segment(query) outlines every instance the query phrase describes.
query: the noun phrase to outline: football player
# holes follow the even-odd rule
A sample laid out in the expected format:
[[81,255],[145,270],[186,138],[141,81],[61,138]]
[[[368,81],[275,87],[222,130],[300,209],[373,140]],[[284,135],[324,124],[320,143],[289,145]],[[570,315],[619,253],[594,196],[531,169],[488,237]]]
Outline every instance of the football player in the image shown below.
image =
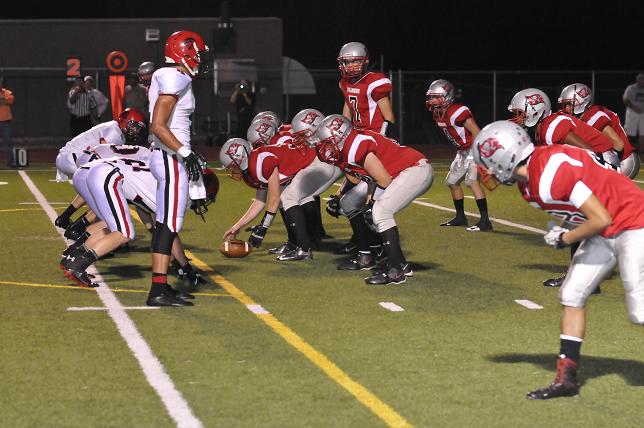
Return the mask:
[[195,108],[195,100],[192,88],[192,80],[207,70],[208,62],[205,56],[209,49],[200,35],[194,32],[182,30],[169,35],[164,48],[166,66],[158,69],[153,73],[148,93],[151,123],[150,129],[154,145],[150,161],[150,169],[157,181],[156,202],[157,206],[155,226],[152,241],[152,280],[147,302],[148,306],[183,306],[186,302],[168,292],[167,275],[171,251],[175,236],[181,229],[190,189],[196,190],[192,200],[202,200],[205,193],[202,181],[202,172],[205,165],[205,159],[191,149],[191,117]]
[[557,226],[551,227],[544,237],[546,244],[558,250],[577,242],[581,244],[573,259],[559,296],[562,307],[560,348],[555,379],[550,385],[527,394],[527,398],[540,400],[579,394],[577,371],[586,322],[585,306],[589,295],[618,264],[625,293],[626,307],[630,321],[636,324],[644,324],[644,216],[644,192],[630,180],[604,164],[595,153],[567,145],[552,145],[535,147],[524,129],[508,121],[499,121],[484,127],[475,139],[473,152],[476,162],[489,170],[502,182],[523,181],[537,204],[545,209],[547,204],[565,204],[569,211],[578,211],[586,218],[577,228],[570,230]]
[[445,181],[450,190],[456,211],[456,217],[440,225],[443,226],[467,226],[468,222],[464,210],[464,195],[460,183],[464,181],[471,190],[475,198],[480,214],[480,220],[476,225],[466,228],[470,231],[492,231],[492,225],[489,219],[486,195],[479,181],[479,174],[470,152],[473,139],[480,130],[469,108],[459,103],[454,103],[454,86],[442,78],[431,83],[426,93],[426,107],[432,114],[433,119],[446,136],[457,148],[457,152]]
[[630,142],[617,114],[603,106],[592,104],[593,96],[591,89],[583,83],[575,83],[564,87],[558,100],[560,110],[581,120],[609,137],[613,144],[613,149],[617,154],[620,161],[620,172],[632,179],[636,177],[640,168],[640,157]]
[[323,161],[339,167],[353,180],[357,179],[372,184],[373,192],[369,196],[364,212],[365,219],[377,229],[388,258],[387,270],[364,279],[369,284],[379,285],[404,283],[407,276],[411,276],[412,272],[404,257],[400,244],[399,234],[394,215],[408,205],[431,186],[433,179],[433,169],[423,154],[409,147],[400,146],[393,140],[373,131],[357,131],[346,117],[339,115],[331,115],[326,117],[316,132],[318,157]]
[[[56,159],[57,181],[64,181],[73,176],[78,167],[87,161],[88,157],[86,151],[99,144],[104,144],[115,146],[130,143],[138,143],[146,128],[145,119],[142,112],[131,108],[122,111],[116,120],[99,124],[70,140],[59,152]],[[71,217],[85,202],[77,197],[55,221],[55,225],[66,230],[66,237],[70,239],[77,239],[85,229],[95,218],[93,214],[79,218],[71,228]]]
[[279,144],[271,144],[252,149],[247,141],[240,139],[231,139],[225,143],[220,152],[220,159],[225,168],[232,170],[235,176],[241,176],[249,186],[257,189],[256,197],[245,214],[224,233],[224,240],[228,240],[236,236],[239,230],[251,222],[265,208],[265,213],[260,224],[252,228],[249,243],[256,248],[260,246],[274,218],[276,211],[281,204],[286,225],[290,230],[297,248],[282,253],[277,259],[281,261],[307,260],[312,258],[310,239],[306,225],[307,221],[304,206],[312,201],[312,197],[319,194],[330,186],[337,178],[336,169],[322,163],[317,159],[313,150],[306,146],[296,145],[287,140]]

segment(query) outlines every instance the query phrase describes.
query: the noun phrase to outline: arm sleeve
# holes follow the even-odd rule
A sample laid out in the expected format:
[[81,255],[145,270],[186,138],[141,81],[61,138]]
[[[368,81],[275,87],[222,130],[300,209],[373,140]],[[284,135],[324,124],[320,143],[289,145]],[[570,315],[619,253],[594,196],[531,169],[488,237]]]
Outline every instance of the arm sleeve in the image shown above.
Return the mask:
[[574,123],[570,120],[562,120],[555,124],[551,123],[546,132],[545,139],[546,144],[550,145],[553,144],[564,144],[564,141],[569,132],[574,129]]
[[455,119],[454,123],[459,126],[463,126],[463,125],[467,119],[472,118],[473,118],[473,116],[469,108],[465,107],[458,115]]
[[358,142],[354,142],[350,148],[348,157],[349,159],[349,163],[358,166],[363,167],[365,159],[368,153],[375,153],[377,146],[375,140],[368,138],[370,139],[364,139]]
[[385,78],[382,83],[375,88],[374,89],[371,94],[372,98],[377,101],[390,95],[392,89],[392,85],[390,80]]
[[559,167],[550,184],[550,200],[544,199],[544,195],[540,188],[542,200],[547,203],[552,203],[557,201],[568,202],[572,203],[575,207],[579,208],[590,196],[592,192],[582,180],[582,167],[572,165],[567,162],[563,162]]
[[173,95],[177,96],[183,91],[184,91],[190,82],[191,81],[189,77],[184,75],[177,71],[169,70],[172,73],[159,73],[156,77],[158,86],[159,94],[169,95]]

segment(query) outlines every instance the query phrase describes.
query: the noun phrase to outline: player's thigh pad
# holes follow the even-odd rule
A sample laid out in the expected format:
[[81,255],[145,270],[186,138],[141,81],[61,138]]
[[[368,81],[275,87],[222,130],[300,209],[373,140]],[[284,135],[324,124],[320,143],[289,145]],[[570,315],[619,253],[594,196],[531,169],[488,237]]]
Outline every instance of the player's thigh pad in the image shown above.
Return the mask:
[[641,162],[638,153],[631,153],[627,158],[621,161],[620,165],[621,173],[629,178],[634,179],[638,174],[640,170]]
[[420,165],[410,167],[401,172],[390,184],[378,198],[375,203],[373,209],[373,219],[378,231],[382,232],[396,226],[394,218],[394,214],[406,207],[418,196],[422,194],[431,187],[433,180],[433,168],[426,160],[422,160]]
[[632,322],[638,324],[644,324],[644,229],[625,231],[615,238],[618,255],[620,274],[625,292],[625,298],[629,319]]
[[100,213],[98,209],[97,205],[89,189],[87,180],[89,172],[89,169],[80,168],[74,173],[72,181],[74,187],[77,193],[83,198],[90,209],[100,218]]
[[465,178],[468,171],[468,165],[467,158],[469,154],[469,150],[465,151],[459,150],[456,155],[450,166],[450,169],[445,179],[445,184],[449,186],[459,185]]
[[329,187],[337,178],[338,167],[322,162],[316,157],[310,165],[298,172],[291,182],[282,193],[280,197],[283,209],[287,210],[296,205],[301,205],[312,200],[318,195]]
[[96,165],[91,168],[88,176],[88,187],[96,203],[99,210],[101,219],[105,221],[110,232],[119,232],[124,236],[130,239],[135,238],[135,231],[126,198],[123,189],[123,175],[115,168],[108,164],[101,163]]
[[150,169],[157,182],[156,198],[157,202],[156,221],[165,224],[173,232],[178,232],[181,230],[188,200],[188,180],[185,166],[177,160],[177,155],[170,154],[162,150],[154,149],[150,157]]
[[339,202],[341,211],[345,215],[357,210],[362,210],[364,207],[366,202],[368,190],[368,185],[365,181],[361,181],[342,195]]
[[595,289],[615,267],[617,262],[617,254],[615,249],[613,240],[597,235],[583,241],[575,253],[567,273],[566,278],[559,292],[560,303],[565,306],[575,307],[579,308],[584,307],[588,298]]

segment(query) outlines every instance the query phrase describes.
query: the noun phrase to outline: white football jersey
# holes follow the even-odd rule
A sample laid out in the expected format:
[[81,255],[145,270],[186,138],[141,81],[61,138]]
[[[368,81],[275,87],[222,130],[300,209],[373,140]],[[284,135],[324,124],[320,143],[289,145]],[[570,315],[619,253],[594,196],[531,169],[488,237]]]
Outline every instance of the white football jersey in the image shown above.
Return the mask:
[[101,123],[82,133],[70,140],[60,151],[60,153],[72,152],[79,153],[85,150],[93,147],[99,144],[105,144],[120,145],[125,143],[125,135],[124,135],[115,120],[107,122]]
[[[195,98],[192,89],[192,78],[186,74],[173,67],[166,67],[156,70],[153,75],[148,93],[149,101],[150,122],[153,118],[154,107],[159,95],[173,95],[177,97],[177,102],[169,118],[167,125],[176,138],[185,146],[190,147],[190,138],[191,116],[195,108]],[[157,136],[153,135],[154,147],[173,153],[173,151],[163,145]]]

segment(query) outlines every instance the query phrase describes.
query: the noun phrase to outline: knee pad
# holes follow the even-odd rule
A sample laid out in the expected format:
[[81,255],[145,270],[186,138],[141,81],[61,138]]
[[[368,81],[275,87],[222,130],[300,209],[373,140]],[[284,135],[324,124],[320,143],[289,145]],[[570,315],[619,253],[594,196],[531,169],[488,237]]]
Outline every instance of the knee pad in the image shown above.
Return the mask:
[[151,243],[151,249],[153,253],[163,254],[166,255],[170,255],[171,253],[173,242],[177,232],[172,232],[168,227],[168,226],[160,222],[156,222],[154,228],[153,235]]

